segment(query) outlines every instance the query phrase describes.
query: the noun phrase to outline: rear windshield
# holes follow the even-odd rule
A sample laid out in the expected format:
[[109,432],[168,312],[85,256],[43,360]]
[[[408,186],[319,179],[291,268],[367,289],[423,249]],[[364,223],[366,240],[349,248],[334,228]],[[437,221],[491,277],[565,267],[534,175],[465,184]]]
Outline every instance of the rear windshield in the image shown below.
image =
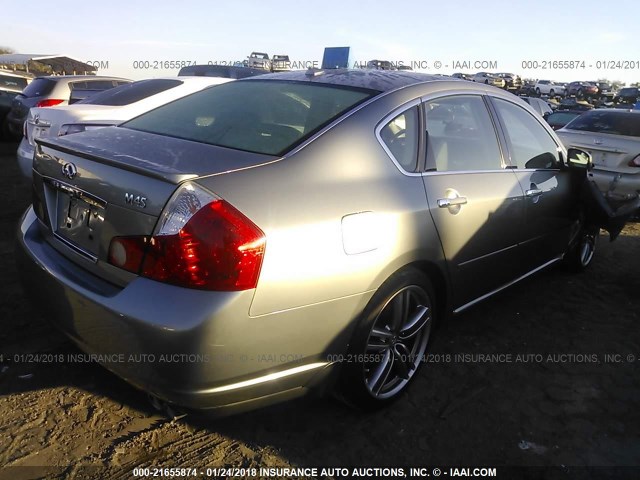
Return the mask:
[[584,114],[576,118],[564,128],[575,130],[604,133],[627,136],[640,137],[640,114],[629,112],[620,112],[595,110]]
[[16,91],[22,91],[27,85],[27,78],[9,76],[7,75],[0,75],[0,88],[5,89]]
[[337,117],[380,92],[369,90],[301,82],[246,80],[227,83],[183,98],[140,116],[122,125],[127,128],[241,150],[272,155],[281,155],[306,139]]
[[43,78],[36,78],[23,90],[22,94],[27,97],[31,98],[36,97],[45,96],[49,94],[53,91],[55,85],[55,81],[49,79]]
[[167,79],[149,79],[127,84],[98,93],[78,103],[95,105],[122,106],[131,104],[178,86],[183,84],[181,80]]
[[0,75],[0,88],[11,90],[18,92],[18,91],[22,91],[23,88],[27,86],[27,79],[20,77],[12,77],[8,75]]
[[580,115],[579,113],[557,112],[550,115],[547,119],[548,123],[553,124],[561,124],[559,123],[565,124]]

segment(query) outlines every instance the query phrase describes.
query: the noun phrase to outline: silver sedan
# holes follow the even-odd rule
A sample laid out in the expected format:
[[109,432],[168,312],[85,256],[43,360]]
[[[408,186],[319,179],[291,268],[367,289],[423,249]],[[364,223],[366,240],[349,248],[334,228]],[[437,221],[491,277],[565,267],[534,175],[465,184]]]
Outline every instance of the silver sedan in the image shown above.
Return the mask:
[[610,197],[625,198],[636,195],[640,190],[640,110],[602,109],[597,109],[582,114],[556,132],[567,148],[573,147],[581,149],[587,152],[592,156],[594,168],[593,177],[599,188]]
[[578,151],[567,151],[543,119],[518,98],[493,87],[410,72],[315,70],[262,76],[233,82],[187,96],[120,125],[58,138],[37,139],[33,165],[34,203],[25,214],[18,232],[21,270],[25,287],[52,322],[104,366],[163,402],[212,411],[238,411],[297,397],[315,389],[333,388],[348,402],[368,409],[381,407],[398,398],[418,372],[437,322],[562,259],[578,271],[591,263],[598,229],[586,221],[579,195],[589,158]]

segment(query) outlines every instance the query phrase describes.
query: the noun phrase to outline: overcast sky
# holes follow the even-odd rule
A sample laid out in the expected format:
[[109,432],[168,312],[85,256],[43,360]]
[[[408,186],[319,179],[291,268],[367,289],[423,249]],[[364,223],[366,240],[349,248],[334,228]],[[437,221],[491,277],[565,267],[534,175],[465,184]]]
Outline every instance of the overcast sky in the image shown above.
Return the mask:
[[[281,0],[261,1],[246,0],[224,1],[186,0],[163,3],[152,1],[73,2],[69,4],[39,0],[30,0],[26,9],[13,2],[14,9],[3,8],[3,24],[0,45],[12,48],[18,53],[64,54],[85,61],[92,61],[104,66],[99,73],[122,76],[136,79],[177,74],[177,69],[156,68],[160,61],[195,62],[200,63],[243,60],[253,51],[288,55],[296,62],[320,62],[325,46],[352,46],[352,60],[362,62],[375,58],[423,66],[431,73],[475,72],[481,70],[514,72],[528,78],[554,79],[561,81],[608,79],[629,82],[640,81],[640,2],[636,0],[619,0],[613,4],[592,0],[467,1],[463,0],[358,2],[327,0],[321,2]],[[564,70],[543,69],[543,62],[554,60],[578,61],[577,68]],[[481,61],[497,62],[497,69],[481,68]],[[538,69],[523,69],[525,61],[538,61]],[[599,62],[613,63],[614,69],[598,69]],[[469,61],[470,65],[453,65]]]

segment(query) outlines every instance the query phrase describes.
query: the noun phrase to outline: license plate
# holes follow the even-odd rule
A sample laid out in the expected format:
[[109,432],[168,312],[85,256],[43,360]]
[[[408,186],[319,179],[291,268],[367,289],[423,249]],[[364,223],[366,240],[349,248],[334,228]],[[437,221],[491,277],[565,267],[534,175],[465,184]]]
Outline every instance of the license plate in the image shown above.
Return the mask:
[[96,259],[99,251],[101,231],[105,212],[106,202],[66,184],[58,183],[54,185],[57,189],[57,217],[55,234],[77,250],[94,260]]

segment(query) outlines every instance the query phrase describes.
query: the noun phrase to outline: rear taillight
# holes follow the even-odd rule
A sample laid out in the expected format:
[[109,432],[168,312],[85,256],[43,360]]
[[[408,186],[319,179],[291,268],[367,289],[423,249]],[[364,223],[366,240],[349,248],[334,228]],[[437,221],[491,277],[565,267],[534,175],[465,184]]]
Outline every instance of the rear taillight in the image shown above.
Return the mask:
[[264,233],[244,215],[227,202],[197,186],[187,183],[177,190],[162,214],[153,237],[117,237],[112,239],[109,251],[109,263],[155,280],[190,288],[232,291],[256,288],[266,244]]
[[108,260],[111,264],[131,272],[139,273],[149,240],[149,237],[139,236],[132,236],[130,237],[114,237],[110,243],[108,255]]
[[640,167],[640,155],[638,155],[628,163],[628,166],[633,167]]
[[49,107],[61,104],[64,100],[60,99],[46,99],[39,101],[36,105],[36,107]]

